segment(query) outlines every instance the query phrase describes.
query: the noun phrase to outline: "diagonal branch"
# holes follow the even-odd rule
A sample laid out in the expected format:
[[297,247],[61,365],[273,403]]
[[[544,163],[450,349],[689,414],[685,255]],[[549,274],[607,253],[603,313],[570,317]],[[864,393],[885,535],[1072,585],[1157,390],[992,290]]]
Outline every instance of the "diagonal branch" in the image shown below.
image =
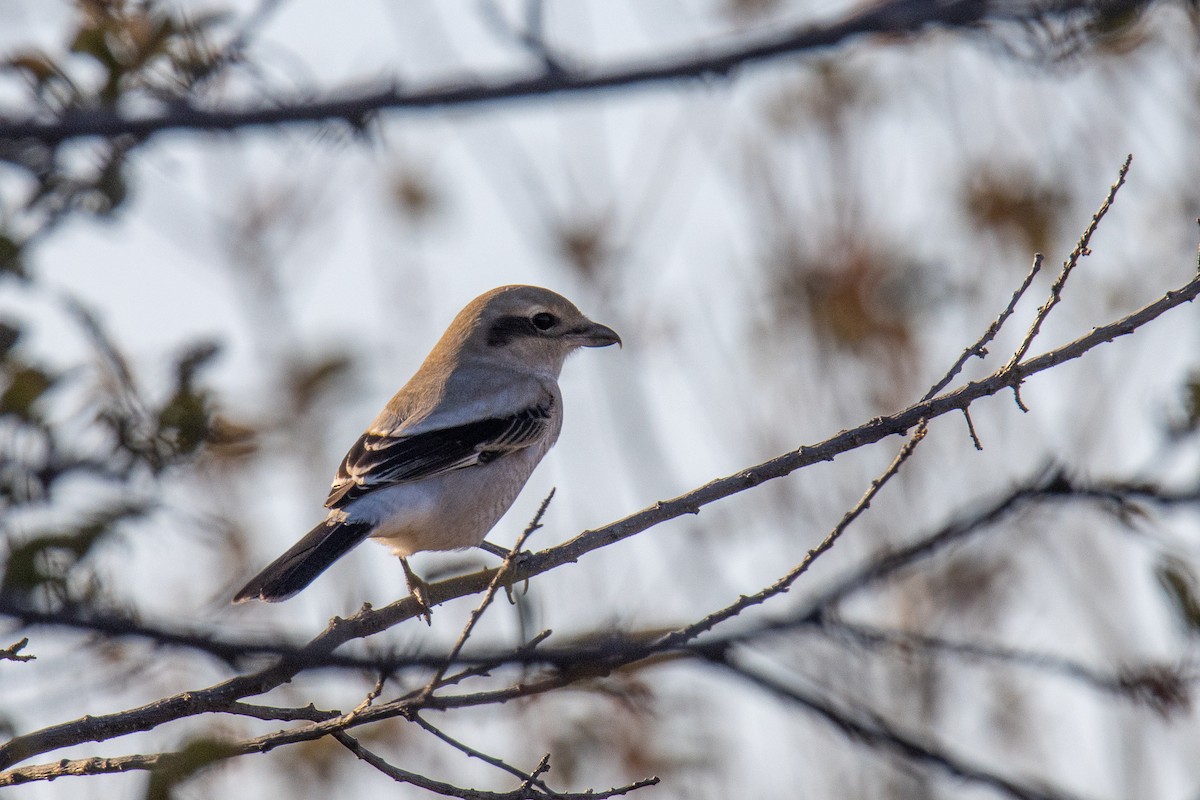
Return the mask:
[[927,433],[927,420],[921,420],[915,431],[882,474],[873,480],[865,493],[816,547],[808,551],[803,559],[785,575],[768,587],[751,595],[742,595],[738,600],[692,624],[667,634],[652,646],[667,649],[692,640],[721,623],[736,616],[746,609],[787,591],[795,581],[809,569],[815,560],[830,550],[852,522],[864,513],[883,486],[898,473],[899,469],[910,457]]
[[759,687],[805,708],[840,730],[850,739],[877,751],[890,752],[901,756],[907,760],[939,771],[958,779],[987,786],[1017,800],[1067,800],[1073,796],[1054,788],[1010,779],[979,765],[974,764],[936,745],[925,743],[894,729],[877,716],[869,720],[856,719],[851,714],[836,708],[823,698],[784,683],[721,657],[713,662]]

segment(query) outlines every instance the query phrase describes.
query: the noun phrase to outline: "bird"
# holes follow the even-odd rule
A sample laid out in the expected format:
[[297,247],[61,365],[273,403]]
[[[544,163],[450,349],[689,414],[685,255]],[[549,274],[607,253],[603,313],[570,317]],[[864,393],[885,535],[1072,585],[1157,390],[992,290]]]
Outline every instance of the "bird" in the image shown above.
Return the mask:
[[538,286],[510,285],[493,289],[472,300],[460,311],[411,379],[394,395],[341,461],[326,500],[327,516],[305,536],[246,583],[233,597],[234,604],[254,599],[277,603],[297,594],[346,553],[367,539],[378,540],[399,557],[410,589],[429,617],[423,582],[411,570],[406,559],[414,553],[478,547],[502,556],[509,552],[484,538],[510,507],[540,461],[558,439],[563,423],[563,398],[557,381],[566,358],[581,347],[623,346],[620,336],[610,327],[592,321],[564,296]]

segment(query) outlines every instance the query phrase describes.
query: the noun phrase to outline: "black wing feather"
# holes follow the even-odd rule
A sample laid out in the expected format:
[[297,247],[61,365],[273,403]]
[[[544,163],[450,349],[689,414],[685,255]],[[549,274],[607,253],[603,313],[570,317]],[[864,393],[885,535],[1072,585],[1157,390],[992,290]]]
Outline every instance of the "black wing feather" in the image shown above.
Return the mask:
[[458,426],[434,430],[411,436],[391,436],[366,433],[353,446],[342,462],[325,505],[336,510],[379,487],[430,477],[434,475],[492,461],[506,453],[521,449],[537,441],[544,433],[549,423],[552,404],[548,401],[508,417],[486,419]]

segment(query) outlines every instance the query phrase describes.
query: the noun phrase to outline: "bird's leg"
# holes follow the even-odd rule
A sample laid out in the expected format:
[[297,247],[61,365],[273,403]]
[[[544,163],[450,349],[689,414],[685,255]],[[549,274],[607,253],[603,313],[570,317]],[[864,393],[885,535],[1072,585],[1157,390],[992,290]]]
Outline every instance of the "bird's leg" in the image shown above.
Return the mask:
[[431,610],[428,583],[415,574],[409,565],[405,557],[401,557],[400,560],[405,574],[407,585],[412,595],[417,601],[421,608],[421,615],[429,626],[431,626]]
[[478,545],[480,549],[497,556],[503,559],[508,557],[510,552],[508,549],[485,540]]

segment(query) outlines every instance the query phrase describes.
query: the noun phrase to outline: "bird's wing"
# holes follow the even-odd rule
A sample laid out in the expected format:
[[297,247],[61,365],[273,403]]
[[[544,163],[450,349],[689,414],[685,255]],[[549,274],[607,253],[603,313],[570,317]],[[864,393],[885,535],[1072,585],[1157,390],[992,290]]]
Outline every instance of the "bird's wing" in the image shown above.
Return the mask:
[[368,431],[353,446],[340,465],[325,505],[336,510],[373,490],[395,484],[423,479],[451,471],[490,462],[508,453],[531,446],[550,434],[554,397],[549,396],[542,402],[508,416],[487,418],[455,426],[433,429],[407,435],[403,433],[381,434]]

